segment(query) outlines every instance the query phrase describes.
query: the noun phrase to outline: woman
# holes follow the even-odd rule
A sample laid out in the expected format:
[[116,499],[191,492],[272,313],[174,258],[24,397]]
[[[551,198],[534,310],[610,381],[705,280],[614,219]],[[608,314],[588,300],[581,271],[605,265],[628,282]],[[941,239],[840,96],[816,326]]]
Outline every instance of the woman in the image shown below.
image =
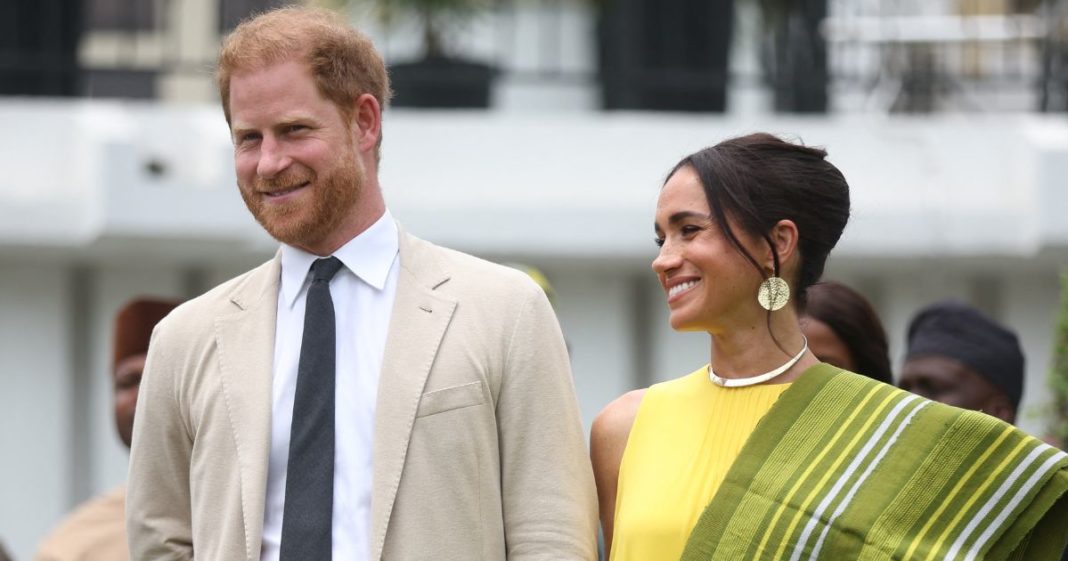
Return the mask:
[[666,294],[673,329],[709,333],[711,361],[689,375],[622,396],[604,409],[593,425],[591,446],[607,552],[613,561],[661,559],[744,560],[986,558],[1056,559],[1063,547],[1068,500],[1061,500],[1068,488],[1067,455],[985,415],[939,405],[889,386],[820,362],[809,349],[797,321],[807,288],[819,279],[828,254],[838,240],[849,217],[849,186],[822,150],[788,143],[765,133],[729,140],[686,157],[673,169],[661,191],[655,215],[655,229],[660,251],[652,266]]
[[880,319],[871,305],[862,295],[844,284],[833,281],[823,281],[813,285],[805,291],[806,302],[800,323],[802,332],[815,356],[821,361],[874,379],[889,384],[893,384],[886,335]]

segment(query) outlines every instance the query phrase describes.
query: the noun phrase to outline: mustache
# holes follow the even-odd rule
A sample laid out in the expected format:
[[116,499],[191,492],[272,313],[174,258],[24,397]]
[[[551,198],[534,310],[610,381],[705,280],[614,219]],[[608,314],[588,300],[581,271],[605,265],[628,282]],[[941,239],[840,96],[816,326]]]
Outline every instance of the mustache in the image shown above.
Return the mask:
[[297,170],[289,170],[277,176],[270,178],[261,178],[257,177],[253,182],[254,189],[259,192],[283,190],[292,188],[314,179],[314,173],[309,171]]

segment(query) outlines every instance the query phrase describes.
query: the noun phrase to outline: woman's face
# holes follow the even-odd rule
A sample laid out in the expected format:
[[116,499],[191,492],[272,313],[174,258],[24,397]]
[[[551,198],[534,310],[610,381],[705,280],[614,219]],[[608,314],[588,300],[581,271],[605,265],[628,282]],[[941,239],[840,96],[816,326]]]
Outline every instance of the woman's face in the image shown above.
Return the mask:
[[802,331],[808,342],[809,348],[820,361],[853,372],[857,371],[856,366],[848,347],[827,324],[810,316],[805,316],[799,321]]
[[[747,259],[738,252],[715,223],[700,181],[693,169],[687,166],[680,169],[670,177],[661,192],[656,209],[655,228],[660,251],[652,266],[667,296],[671,325],[676,330],[717,332],[726,329],[735,329],[764,320],[765,312],[757,305],[756,293],[762,277]],[[766,244],[744,232],[732,223],[732,229],[751,255],[761,262],[767,252]]]

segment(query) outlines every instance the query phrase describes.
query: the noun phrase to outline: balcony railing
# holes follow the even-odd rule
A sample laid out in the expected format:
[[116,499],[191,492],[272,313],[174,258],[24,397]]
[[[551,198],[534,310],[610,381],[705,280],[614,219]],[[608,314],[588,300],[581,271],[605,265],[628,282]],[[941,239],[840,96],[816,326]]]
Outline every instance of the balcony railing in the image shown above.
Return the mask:
[[[1032,0],[1033,12],[971,15],[957,13],[957,2],[913,3],[917,6],[945,5],[934,16],[900,8],[903,3],[878,0],[797,0],[793,12],[761,16],[754,6],[777,2],[739,2],[736,14],[708,12],[709,0],[502,0],[495,9],[450,29],[451,46],[456,52],[490,63],[510,86],[584,90],[595,107],[721,110],[732,103],[708,102],[709,89],[726,87],[726,96],[762,95],[773,109],[789,111],[965,112],[1014,111],[1068,111],[1068,0]],[[44,95],[139,98],[207,102],[215,96],[210,77],[220,36],[248,14],[286,3],[281,0],[6,0],[0,4],[0,95]],[[346,12],[351,20],[369,33],[391,64],[419,56],[421,32],[414,18],[383,25],[363,0],[320,1]],[[704,52],[711,50],[739,49],[720,70]],[[725,35],[734,39],[718,45],[709,39]],[[623,37],[636,39],[612,42],[613,28]]]

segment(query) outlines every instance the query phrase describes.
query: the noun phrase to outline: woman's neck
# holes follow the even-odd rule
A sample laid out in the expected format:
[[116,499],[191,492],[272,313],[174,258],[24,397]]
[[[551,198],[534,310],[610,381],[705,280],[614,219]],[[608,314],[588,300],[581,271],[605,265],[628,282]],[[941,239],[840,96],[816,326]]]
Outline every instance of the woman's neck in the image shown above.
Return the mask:
[[[791,360],[806,345],[793,309],[784,309],[772,313],[770,327],[764,314],[762,321],[736,329],[711,334],[711,368],[718,377],[726,379],[749,378],[775,370]],[[820,362],[807,350],[793,366],[766,383],[784,383],[792,381],[808,368]]]

